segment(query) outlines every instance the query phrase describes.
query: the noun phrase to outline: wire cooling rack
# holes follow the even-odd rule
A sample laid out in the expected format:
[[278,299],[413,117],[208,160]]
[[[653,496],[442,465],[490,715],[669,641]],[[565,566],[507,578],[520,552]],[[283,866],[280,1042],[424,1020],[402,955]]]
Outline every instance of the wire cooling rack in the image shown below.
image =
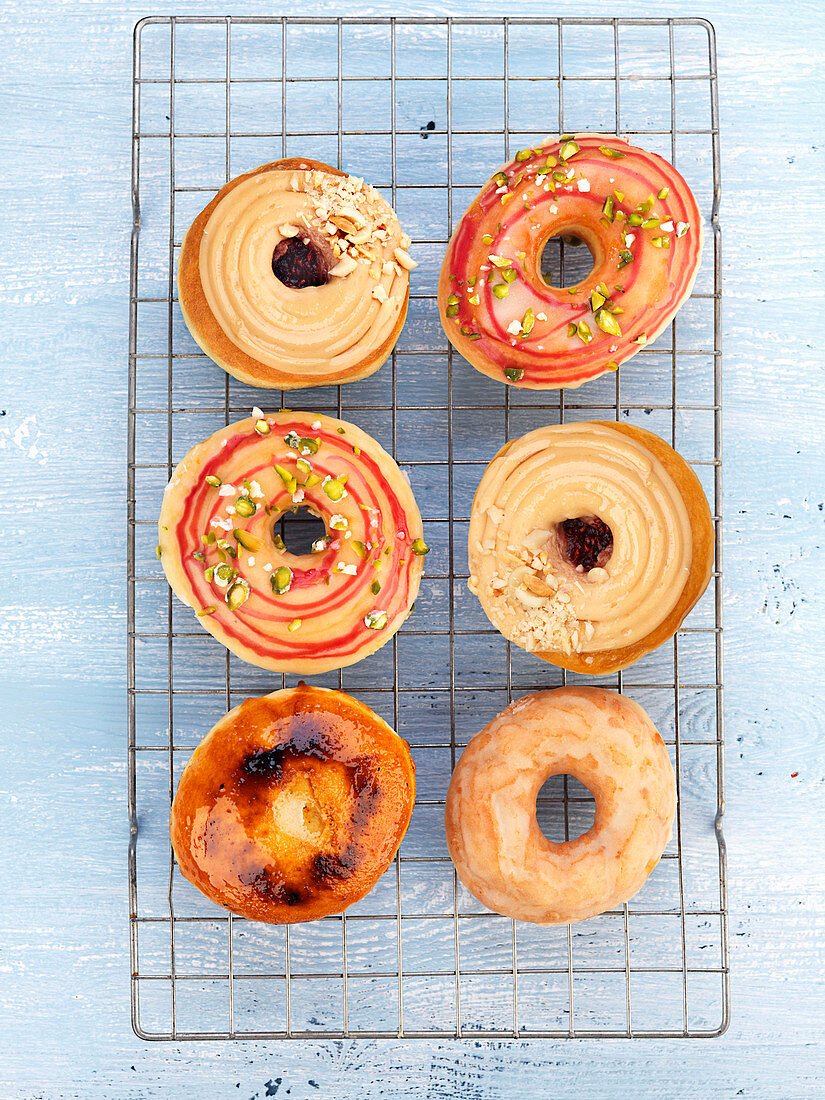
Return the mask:
[[[720,565],[721,417],[719,142],[714,31],[701,19],[147,18],[135,31],[128,449],[128,587],[129,871],[133,1027],[146,1039],[472,1036],[476,1037],[713,1036],[728,1026],[729,994],[723,806],[722,621]],[[250,389],[222,373],[192,342],[178,310],[174,273],[182,233],[219,186],[242,171],[284,155],[312,156],[368,178],[393,201],[420,265],[413,274],[408,320],[391,362],[363,383],[289,393],[289,406],[323,410],[355,421],[391,449],[412,480],[431,550],[415,613],[394,639],[370,659],[314,682],[351,691],[385,717],[412,744],[419,790],[412,823],[393,865],[371,893],[344,915],[290,928],[256,925],[215,908],[181,877],[168,842],[168,810],[182,767],[205,732],[239,700],[296,682],[246,666],[200,629],[192,613],[173,600],[154,553],[162,487],[188,447],[252,408],[278,409],[285,395]],[[493,168],[546,134],[579,130],[619,132],[675,162],[693,186],[706,222],[706,252],[694,292],[669,329],[617,373],[568,393],[511,390],[480,375],[447,345],[434,302],[438,271],[452,225]],[[470,501],[485,466],[504,440],[546,423],[606,417],[643,425],[666,437],[693,464],[715,509],[717,555],[713,583],[673,641],[627,670],[595,681],[562,672],[505,643],[467,591],[466,540]],[[645,706],[668,744],[677,777],[680,804],[673,839],[643,890],[624,907],[568,929],[518,924],[484,910],[458,883],[446,850],[442,809],[451,770],[465,742],[513,698],[535,688],[585,680],[619,689]],[[592,797],[572,779],[555,777],[539,793],[539,822],[553,840],[578,835],[593,821]],[[552,259],[562,269],[581,263],[569,248]]]

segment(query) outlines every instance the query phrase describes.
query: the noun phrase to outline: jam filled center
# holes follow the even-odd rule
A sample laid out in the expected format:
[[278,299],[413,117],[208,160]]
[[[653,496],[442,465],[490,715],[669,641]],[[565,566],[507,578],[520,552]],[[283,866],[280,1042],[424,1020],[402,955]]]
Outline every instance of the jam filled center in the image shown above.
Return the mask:
[[558,541],[561,554],[574,568],[587,572],[596,567],[603,567],[611,557],[613,549],[613,536],[610,527],[595,515],[565,520],[558,525]]
[[274,275],[286,286],[293,289],[300,289],[325,285],[328,280],[328,268],[325,257],[311,239],[297,236],[279,241],[273,252],[272,267]]

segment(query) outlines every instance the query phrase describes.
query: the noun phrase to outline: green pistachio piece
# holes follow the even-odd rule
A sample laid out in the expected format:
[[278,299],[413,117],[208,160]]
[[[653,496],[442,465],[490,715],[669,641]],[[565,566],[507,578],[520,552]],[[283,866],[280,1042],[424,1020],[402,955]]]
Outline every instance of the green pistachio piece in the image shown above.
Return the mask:
[[518,278],[518,271],[514,268],[509,268],[501,271],[502,277],[508,284],[514,281]]
[[611,302],[606,306],[611,314],[618,315],[624,314],[625,310],[622,307],[615,305]]
[[350,544],[362,560],[366,559],[367,555],[367,550],[363,543],[357,540],[352,540]]
[[237,542],[245,549],[250,552],[256,552],[262,549],[264,545],[263,541],[256,536],[242,529],[233,529],[233,535]]
[[221,486],[222,482],[221,478],[215,475],[210,474],[205,476],[205,481],[209,484],[217,488]]
[[618,371],[618,363],[614,361],[609,361],[606,365],[608,371],[613,372]]
[[565,142],[561,147],[559,154],[560,159],[565,162],[567,161],[580,151],[580,146],[574,141],[570,140]]
[[643,221],[642,216],[638,213],[632,213],[628,218],[628,224],[634,227],[638,227],[642,225]]
[[364,619],[365,624],[368,628],[378,630],[383,629],[387,626],[388,618],[386,612],[378,611],[374,610],[367,613]]
[[552,179],[557,182],[563,182],[567,177],[566,172],[561,170],[554,170],[552,174]]
[[238,581],[228,588],[226,596],[226,602],[230,610],[235,611],[246,601],[249,595],[249,589],[246,583]]
[[518,162],[523,162],[529,160],[533,155],[532,149],[523,149],[518,151],[515,156],[515,160]]
[[202,542],[207,545],[211,545],[216,543],[217,536],[213,530],[209,530],[206,534],[202,536]]
[[607,299],[610,295],[605,283],[604,282],[600,282],[597,287],[598,292],[602,295],[604,299]]
[[304,478],[304,483],[312,471],[311,465],[305,459],[298,459],[296,462],[296,467],[299,473],[301,473]]
[[624,193],[618,190],[614,190],[613,194],[616,200],[620,203],[624,200]]
[[424,556],[429,552],[429,548],[422,538],[418,537],[413,541],[411,549],[413,553],[419,556]]
[[236,514],[247,518],[253,516],[257,509],[256,505],[248,496],[239,496],[235,503]]
[[454,305],[458,305],[460,300],[458,296],[452,293],[447,299],[447,305],[450,306]]
[[545,163],[546,166],[551,168],[556,166],[558,162],[556,157],[552,155],[548,155],[546,158]]
[[657,228],[660,223],[660,219],[657,215],[653,215],[642,222],[642,228],[646,229],[653,228]]
[[481,238],[482,243],[487,244],[491,244],[493,241],[493,237],[488,234],[484,234]]
[[638,344],[643,345],[647,343],[647,338],[646,334],[641,334],[634,340]]
[[594,313],[603,305],[606,299],[598,290],[594,290],[591,294],[590,302],[591,304],[591,308]]
[[208,566],[204,571],[204,578],[209,584],[213,581],[215,570],[215,566]]
[[200,551],[197,551],[192,554],[192,557],[199,562],[204,562],[205,560],[204,554]]
[[660,248],[670,248],[670,238],[666,236],[660,236],[652,238],[651,242],[653,246]]
[[657,196],[659,200],[664,200],[668,198],[669,194],[669,187],[664,187],[659,191]]
[[532,308],[528,308],[525,313],[521,323],[522,329],[522,335],[526,336],[532,331],[535,320],[534,311]]
[[284,541],[280,534],[274,536],[273,543],[276,549],[280,552],[284,552],[286,548]]
[[577,326],[575,322],[569,322],[567,329],[567,337],[569,338],[575,336],[577,333]]
[[327,535],[316,540],[312,543],[311,550],[313,552],[320,552],[326,550],[332,541],[332,537]]
[[620,270],[634,259],[631,250],[624,249],[619,252],[619,262],[616,269]]
[[290,589],[292,581],[292,572],[290,568],[286,566],[280,566],[270,577],[270,583],[274,593],[278,595],[284,594]]
[[159,543],[156,547],[156,557],[159,561],[160,560],[162,556],[162,548],[160,544]]
[[467,280],[467,285],[470,287],[476,286],[475,285],[477,281],[477,277],[473,276],[474,277],[469,277]]
[[381,589],[381,585],[379,581],[375,579],[370,586],[372,594],[377,595]]
[[504,368],[504,374],[507,379],[512,382],[516,382],[520,381],[524,374],[524,370],[519,368]]
[[481,335],[477,333],[471,333],[468,338],[468,339],[473,340],[479,340],[481,337]]
[[608,196],[605,201],[602,209],[605,216],[611,223],[614,219],[613,200],[612,196]]
[[619,324],[611,313],[604,309],[600,309],[594,315],[594,319],[599,328],[606,333],[616,336],[621,336],[621,329]]
[[452,318],[456,317],[459,311],[459,304],[448,305],[445,312],[448,318]]
[[217,545],[218,549],[228,554],[233,558],[237,558],[237,549],[225,540],[218,540]]
[[344,435],[345,433],[345,428],[341,427],[340,426],[337,430],[337,434]]
[[592,341],[592,333],[586,322],[580,321],[577,325],[577,336],[586,344]]
[[599,146],[599,152],[611,159],[620,159],[625,157],[625,153],[608,146]]
[[256,432],[262,435],[266,435],[270,433],[270,427],[267,421],[263,419],[258,419],[255,423],[254,427]]
[[339,478],[328,478],[323,485],[324,492],[331,500],[336,501],[340,500],[343,495],[345,490],[343,481]]
[[493,177],[495,183],[500,186],[506,186],[508,183],[508,177],[506,173],[502,171],[498,171]]
[[297,480],[292,474],[281,465],[275,464],[274,468],[280,477],[283,483],[290,495],[295,493],[297,486]]
[[233,571],[231,567],[226,563],[222,563],[215,568],[215,576],[221,583],[227,583],[232,579]]
[[320,476],[313,473],[308,476],[305,482],[305,487],[310,488],[314,487],[322,480]]
[[[537,175],[544,175],[550,173],[552,170],[552,165],[546,164],[537,168]],[[554,164],[556,163],[554,159]]]
[[289,623],[288,628],[289,632],[296,632],[300,628],[302,624],[302,620],[296,618]]
[[203,608],[196,613],[198,617],[207,616],[215,613],[217,609],[214,605]]
[[647,199],[637,205],[636,210],[643,214],[649,213],[655,202],[655,196],[649,195]]
[[492,288],[492,292],[497,299],[502,299],[506,298],[509,292],[509,288],[508,285],[503,283],[497,285]]

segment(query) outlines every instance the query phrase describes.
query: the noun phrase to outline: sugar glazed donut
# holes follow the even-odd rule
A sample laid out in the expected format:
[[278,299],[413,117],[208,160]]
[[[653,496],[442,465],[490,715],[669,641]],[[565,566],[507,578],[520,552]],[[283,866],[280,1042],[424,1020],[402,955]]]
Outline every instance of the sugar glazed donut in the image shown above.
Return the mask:
[[184,769],[172,807],[170,835],[181,873],[216,904],[251,920],[273,923],[297,923],[340,912],[367,894],[389,865],[409,823],[415,795],[414,767],[407,745],[381,718],[348,694],[304,685],[243,702],[223,717],[198,746]]
[[[612,136],[577,134],[518,152],[514,160],[492,175],[454,230],[441,270],[438,299],[442,322],[451,344],[478,370],[494,379],[529,389],[575,387],[621,365],[664,329],[692,290],[701,256],[702,226],[695,198],[680,173],[662,158]],[[549,285],[542,274],[542,256],[547,240],[560,236],[577,238],[588,246],[595,262],[590,273],[574,287],[560,288]]]
[[[455,768],[448,792],[445,817],[448,848],[462,884],[489,909],[514,919],[540,924],[570,924],[618,907],[639,891],[660,858],[671,835],[676,806],[675,777],[666,747],[647,714],[638,704],[614,692],[590,687],[569,687],[532,693],[511,704],[468,743]],[[591,790],[596,804],[594,825],[585,834],[567,842],[553,843],[543,835],[536,820],[536,798],[546,779],[559,774],[570,774]]]
[[409,296],[409,271],[416,266],[407,250],[410,243],[391,207],[374,188],[321,162],[294,157],[266,164],[227,183],[195,220],[183,239],[178,271],[180,308],[194,339],[214,361],[239,380],[253,386],[287,389],[357,381],[376,371],[388,357],[403,327]]
[[[178,465],[165,491],[159,525],[158,553],[169,583],[179,598],[195,610],[205,628],[234,653],[251,664],[274,671],[310,674],[349,665],[371,654],[391,638],[409,614],[417,592],[428,547],[423,541],[421,519],[411,488],[392,458],[371,437],[352,424],[315,413],[285,411],[232,423],[192,449]],[[273,525],[287,511],[303,508],[324,520],[326,532],[305,555],[291,554]]]
[[714,550],[714,528],[706,498],[692,468],[663,440],[649,431],[622,423],[595,421],[552,426],[533,431],[503,447],[485,470],[473,502],[469,532],[469,589],[477,594],[490,621],[511,641],[549,662],[577,672],[603,675],[626,667],[671,638],[705,590],[711,575]]

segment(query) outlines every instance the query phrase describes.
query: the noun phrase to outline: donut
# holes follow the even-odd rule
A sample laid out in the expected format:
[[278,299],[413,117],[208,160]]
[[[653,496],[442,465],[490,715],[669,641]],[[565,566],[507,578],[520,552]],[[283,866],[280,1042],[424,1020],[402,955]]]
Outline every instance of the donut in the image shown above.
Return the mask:
[[[159,523],[158,556],[175,595],[195,610],[203,626],[242,660],[272,671],[313,674],[349,665],[373,653],[390,639],[411,612],[429,547],[423,542],[421,518],[410,485],[390,455],[357,426],[319,413],[285,411],[251,417],[225,427],[191,449],[176,468],[166,488]],[[327,530],[306,555],[289,552],[274,525],[286,511],[301,509],[323,519]]]
[[214,903],[251,920],[278,924],[304,922],[342,911],[366,895],[388,867],[408,827],[415,795],[414,767],[407,744],[373,711],[346,693],[301,685],[245,701],[225,715],[199,744],[183,771],[171,810],[170,835],[180,872]]
[[[453,773],[446,801],[445,820],[448,848],[460,881],[487,908],[508,917],[537,924],[571,924],[619,907],[640,890],[663,853],[671,834],[676,808],[676,782],[667,749],[649,717],[637,703],[612,691],[590,687],[567,687],[532,693],[512,703],[469,741]],[[594,826],[576,839],[556,844],[545,837],[536,821],[536,800],[543,783],[553,775],[573,775],[592,792],[596,804]]]
[[663,440],[651,432],[625,423],[585,421],[537,429],[505,445],[487,467],[474,497],[469,528],[469,584],[493,625],[514,643],[553,664],[581,673],[606,674],[627,667],[671,638],[707,587],[714,557],[714,527],[707,501],[693,469]]
[[195,341],[219,366],[239,380],[252,386],[285,389],[351,382],[370,376],[387,359],[403,327],[409,298],[409,271],[416,266],[408,251],[410,241],[389,204],[365,181],[309,158],[288,158],[265,164],[228,182],[194,220],[183,240],[178,269],[179,300],[184,319]]
[[[438,287],[438,301],[443,326],[451,343],[476,369],[494,379],[527,389],[573,388],[608,371],[613,371],[663,331],[692,290],[701,256],[703,228],[695,198],[679,172],[662,158],[609,135],[575,134],[522,151],[490,178],[457,224],[444,259]],[[542,253],[549,238],[574,238],[587,244],[595,262],[590,274],[571,288],[551,287],[542,274]]]

